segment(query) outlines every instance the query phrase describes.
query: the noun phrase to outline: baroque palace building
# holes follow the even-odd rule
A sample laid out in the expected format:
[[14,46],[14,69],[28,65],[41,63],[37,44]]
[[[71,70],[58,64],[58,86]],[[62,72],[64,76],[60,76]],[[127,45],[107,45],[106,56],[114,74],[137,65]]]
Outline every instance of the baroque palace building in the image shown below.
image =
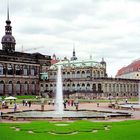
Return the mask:
[[73,54],[71,60],[66,59],[62,61],[60,61],[52,65],[49,69],[47,73],[42,74],[40,85],[40,88],[42,93],[44,92],[50,96],[54,96],[56,91],[56,87],[57,67],[59,65],[61,65],[62,72],[63,88],[64,95],[68,97],[68,96],[72,96],[82,98],[87,98],[108,97],[110,96],[115,97],[127,97],[137,96],[138,94],[138,86],[139,80],[133,79],[110,78],[107,76],[106,67],[106,63],[103,58],[101,62],[97,62],[91,59],[87,60],[79,61],[75,55],[75,51],[74,49]]
[[7,17],[5,29],[5,35],[3,36],[1,41],[2,45],[2,50],[0,50],[0,95],[25,95],[31,94],[38,95],[40,91],[39,86],[39,77],[40,73],[45,72],[46,72],[46,70],[51,64],[51,57],[47,55],[43,55],[39,53],[32,53],[34,54],[19,52],[15,51],[16,40],[15,39],[12,35],[12,31],[11,22],[9,19],[9,9],[8,7],[7,13]]

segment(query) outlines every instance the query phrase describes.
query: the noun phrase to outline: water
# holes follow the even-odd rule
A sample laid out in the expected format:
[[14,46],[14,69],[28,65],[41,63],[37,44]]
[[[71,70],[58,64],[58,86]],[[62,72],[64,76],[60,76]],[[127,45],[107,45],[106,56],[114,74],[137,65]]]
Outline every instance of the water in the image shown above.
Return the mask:
[[63,93],[62,82],[61,67],[62,66],[58,66],[57,78],[56,89],[56,93],[55,108],[56,114],[63,114],[64,107],[63,104]]

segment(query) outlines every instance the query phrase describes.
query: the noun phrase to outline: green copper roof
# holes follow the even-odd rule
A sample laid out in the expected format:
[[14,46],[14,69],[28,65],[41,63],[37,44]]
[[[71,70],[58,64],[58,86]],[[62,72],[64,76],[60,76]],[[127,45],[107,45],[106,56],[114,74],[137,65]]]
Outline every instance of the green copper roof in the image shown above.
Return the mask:
[[67,60],[63,61],[61,61],[51,66],[50,69],[54,69],[57,68],[58,65],[61,65],[63,67],[61,68],[70,67],[76,67],[74,68],[79,67],[102,67],[102,66],[100,62],[98,62],[91,60],[81,60],[83,61],[75,60],[73,61]]

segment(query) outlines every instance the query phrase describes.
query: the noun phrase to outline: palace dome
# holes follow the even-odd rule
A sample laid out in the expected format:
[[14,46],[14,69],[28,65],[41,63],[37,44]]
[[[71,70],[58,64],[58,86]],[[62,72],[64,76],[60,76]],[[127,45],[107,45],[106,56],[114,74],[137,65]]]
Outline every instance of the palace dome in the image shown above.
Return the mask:
[[16,44],[16,41],[14,37],[10,34],[7,34],[3,36],[1,42],[2,44],[7,43]]

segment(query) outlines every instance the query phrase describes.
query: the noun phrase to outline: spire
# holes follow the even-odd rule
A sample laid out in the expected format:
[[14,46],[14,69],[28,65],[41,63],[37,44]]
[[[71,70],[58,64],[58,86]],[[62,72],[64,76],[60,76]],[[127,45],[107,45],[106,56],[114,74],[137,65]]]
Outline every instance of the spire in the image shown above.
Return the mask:
[[75,49],[75,44],[73,44],[73,56],[71,58],[72,62],[74,60],[77,60]]
[[10,25],[11,23],[9,16],[9,0],[7,2],[7,17],[6,24]]
[[75,44],[73,44],[73,57],[75,57]]
[[90,54],[90,60],[92,60],[92,54]]
[[8,52],[14,52],[15,51],[15,47],[16,41],[14,37],[12,35],[12,26],[10,25],[11,23],[9,16],[9,0],[7,0],[7,16],[5,30],[5,35],[3,36],[1,41],[2,45],[2,49]]
[[9,0],[8,0],[7,5],[7,20],[9,20]]
[[7,17],[5,29],[5,34],[12,34],[12,28],[10,24],[11,24],[11,22],[9,16],[9,0],[7,0]]

